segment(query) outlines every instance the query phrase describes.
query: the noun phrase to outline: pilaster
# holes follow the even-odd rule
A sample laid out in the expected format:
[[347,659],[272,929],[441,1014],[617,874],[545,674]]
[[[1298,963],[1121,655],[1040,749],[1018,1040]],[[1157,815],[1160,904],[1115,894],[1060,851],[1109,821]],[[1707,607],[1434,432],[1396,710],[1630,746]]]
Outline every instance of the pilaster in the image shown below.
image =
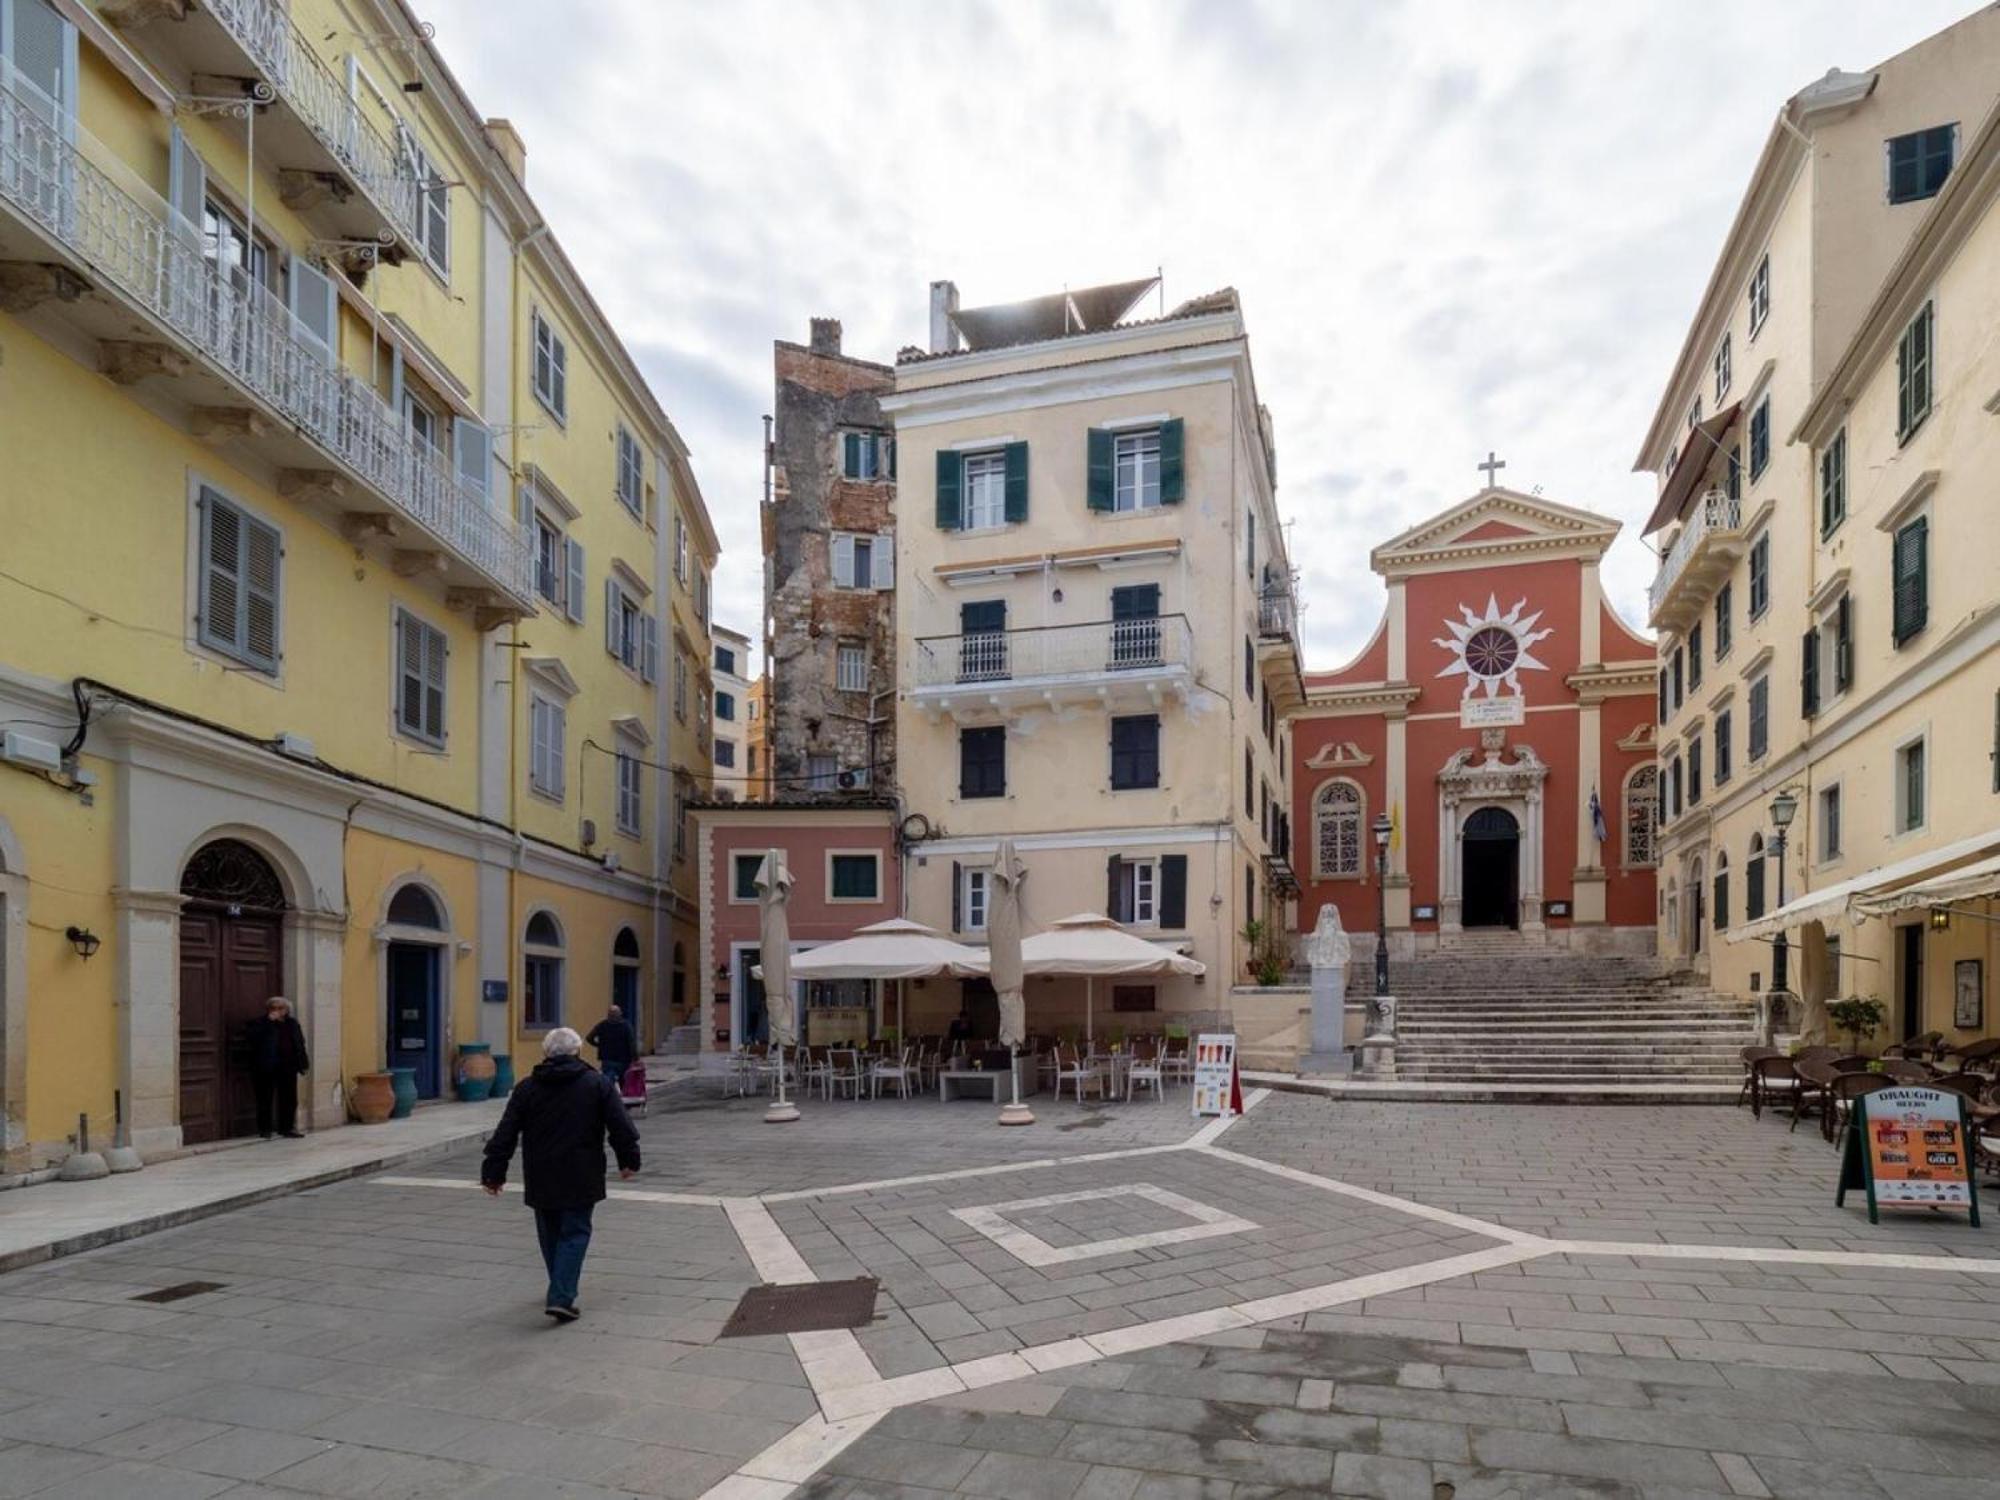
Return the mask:
[[143,1155],[176,1150],[183,1144],[178,1116],[179,1009],[178,1004],[179,953],[178,920],[185,899],[178,891],[151,891],[117,887],[112,892],[118,927],[117,945],[118,979],[115,1006],[119,1047],[117,1070],[133,1144]]
[[343,914],[317,911],[290,910],[284,917],[291,996],[306,1036],[310,1063],[301,1100],[302,1111],[313,1129],[327,1129],[346,1123],[342,1079],[342,983],[346,918]]

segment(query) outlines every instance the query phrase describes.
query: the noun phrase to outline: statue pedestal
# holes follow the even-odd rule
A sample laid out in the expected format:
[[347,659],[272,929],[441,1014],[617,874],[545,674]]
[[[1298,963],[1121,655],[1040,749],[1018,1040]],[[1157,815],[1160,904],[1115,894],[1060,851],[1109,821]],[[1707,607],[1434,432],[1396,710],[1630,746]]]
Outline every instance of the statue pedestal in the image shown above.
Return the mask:
[[1356,1049],[1356,1073],[1365,1078],[1389,1080],[1396,1078],[1396,1039],[1393,1035],[1384,1034],[1365,1037]]

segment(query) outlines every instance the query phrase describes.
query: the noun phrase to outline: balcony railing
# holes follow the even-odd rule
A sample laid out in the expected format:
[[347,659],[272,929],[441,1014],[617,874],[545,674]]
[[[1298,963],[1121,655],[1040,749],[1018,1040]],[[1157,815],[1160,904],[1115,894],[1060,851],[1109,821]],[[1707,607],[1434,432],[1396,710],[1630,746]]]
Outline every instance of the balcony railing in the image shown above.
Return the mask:
[[1694,506],[1676,539],[1663,559],[1658,573],[1649,590],[1650,617],[1659,624],[1678,585],[1693,562],[1711,542],[1737,539],[1742,524],[1741,501],[1720,490],[1711,490]]
[[1171,615],[1026,629],[982,631],[917,639],[909,684],[915,690],[977,689],[989,685],[1039,685],[1055,681],[1098,682],[1147,678],[1169,673],[1186,674],[1191,664],[1191,634],[1185,616]]
[[1289,640],[1295,637],[1297,608],[1295,599],[1289,589],[1267,586],[1260,596],[1258,615],[1260,636],[1267,638]]
[[370,387],[340,370],[328,345],[310,336],[279,299],[236,267],[223,267],[204,253],[201,236],[107,148],[62,116],[35,87],[0,60],[0,200],[78,260],[98,281],[114,286],[215,371],[272,411],[458,556],[518,600],[532,599],[529,549],[512,518],[490,507],[484,491],[458,477],[447,457],[419,439]]

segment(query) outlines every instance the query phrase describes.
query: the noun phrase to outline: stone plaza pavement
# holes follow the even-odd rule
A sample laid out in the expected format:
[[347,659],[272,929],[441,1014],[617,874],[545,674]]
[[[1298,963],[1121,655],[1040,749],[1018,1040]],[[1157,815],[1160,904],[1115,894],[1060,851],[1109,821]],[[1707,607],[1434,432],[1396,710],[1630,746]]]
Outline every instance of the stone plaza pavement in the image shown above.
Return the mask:
[[[1002,1132],[982,1104],[809,1103],[801,1126],[764,1127],[759,1103],[678,1090],[643,1123],[648,1169],[601,1209],[577,1327],[549,1328],[538,1312],[539,1266],[525,1212],[472,1190],[473,1152],[330,1187],[0,1278],[0,1495],[630,1495],[756,1500],[973,1495],[1015,1500],[1250,1500],[1291,1492],[1353,1497],[2000,1496],[2000,1232],[1930,1213],[1869,1226],[1860,1208],[1832,1206],[1837,1156],[1817,1135],[1733,1110],[1337,1103],[1273,1094],[1228,1127],[1190,1121],[1184,1106],[1039,1104],[1036,1127]],[[718,1340],[723,1318],[751,1284],[877,1276],[878,1319],[860,1331]],[[165,1306],[132,1302],[134,1294],[191,1279],[224,1286]]]

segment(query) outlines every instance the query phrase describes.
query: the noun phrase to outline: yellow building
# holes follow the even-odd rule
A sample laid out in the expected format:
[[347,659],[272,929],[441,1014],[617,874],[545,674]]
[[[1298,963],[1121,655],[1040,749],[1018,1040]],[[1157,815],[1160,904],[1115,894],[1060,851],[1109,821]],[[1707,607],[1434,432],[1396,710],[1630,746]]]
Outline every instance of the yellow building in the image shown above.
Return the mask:
[[[1144,281],[962,311],[949,282],[933,286],[931,351],[905,351],[882,409],[894,419],[901,472],[895,551],[899,759],[908,913],[975,943],[984,931],[988,872],[998,836],[1012,835],[1030,874],[1024,892],[1030,930],[1079,911],[1102,911],[1144,935],[1184,947],[1208,967],[1204,976],[1098,988],[1099,1023],[1144,1028],[1193,1011],[1225,1009],[1251,958],[1243,929],[1252,918],[1286,929],[1288,788],[1281,718],[1300,698],[1289,567],[1275,507],[1275,457],[1269,413],[1258,403],[1243,313],[1230,290],[1184,304],[1160,318],[1131,318],[1154,284]],[[1039,1031],[1083,1022],[1083,982],[1050,981],[1030,987],[1029,1026]],[[916,992],[912,1028],[940,1030],[961,1003],[957,985]],[[986,999],[975,985],[967,994],[978,1029]]]
[[[400,3],[242,0],[223,6],[0,0],[0,639],[0,1086],[9,1172],[60,1157],[82,1114],[103,1139],[120,1093],[138,1146],[155,1153],[248,1130],[243,1024],[272,992],[293,997],[314,1055],[303,1107],[315,1127],[339,1123],[356,1073],[409,1065],[423,1093],[447,1092],[460,1046],[523,1055],[550,1023],[595,1020],[617,995],[651,1041],[670,1023],[696,915],[675,839],[680,791],[705,779],[708,582],[717,544],[679,437],[526,194],[524,146],[506,122],[481,118]],[[675,714],[669,672],[695,704]]]
[[[1787,102],[1768,140],[1639,459],[1662,480],[1653,522],[1664,558],[1651,590],[1651,622],[1659,633],[1660,949],[1708,972],[1716,989],[1742,995],[1801,985],[1799,942],[1814,919],[1835,939],[1833,990],[1887,1001],[1894,1037],[1937,1028],[1959,1042],[1993,1027],[1990,1013],[1955,1031],[1951,997],[1956,959],[1990,957],[1990,927],[1968,918],[1926,939],[1920,910],[1888,922],[1862,918],[1857,904],[2000,845],[1995,766],[1994,574],[1986,559],[1992,527],[1979,493],[1994,456],[1996,231],[1990,226],[1994,163],[1988,121],[2000,89],[2000,12],[1989,7],[1865,73],[1832,72]],[[1781,848],[1777,820],[1795,808]]]

